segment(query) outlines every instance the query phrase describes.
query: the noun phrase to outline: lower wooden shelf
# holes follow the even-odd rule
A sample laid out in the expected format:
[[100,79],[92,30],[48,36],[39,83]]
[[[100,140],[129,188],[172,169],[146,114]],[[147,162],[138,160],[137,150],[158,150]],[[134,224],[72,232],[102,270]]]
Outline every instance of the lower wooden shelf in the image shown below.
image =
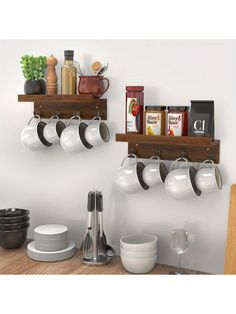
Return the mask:
[[212,141],[212,138],[208,137],[198,137],[178,136],[174,137],[164,136],[155,136],[139,134],[116,134],[116,141],[121,142],[128,142],[128,154],[134,153],[140,158],[149,158],[155,155],[159,155],[161,159],[166,160],[174,160],[182,156],[186,157],[189,161],[196,162],[202,162],[205,160],[210,159],[214,161],[215,163],[219,163],[220,159],[220,141],[216,140]]

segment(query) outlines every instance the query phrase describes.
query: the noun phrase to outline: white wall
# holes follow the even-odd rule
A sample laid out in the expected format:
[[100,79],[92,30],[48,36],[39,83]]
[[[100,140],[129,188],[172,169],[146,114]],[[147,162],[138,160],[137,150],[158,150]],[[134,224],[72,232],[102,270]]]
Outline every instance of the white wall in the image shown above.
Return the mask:
[[[160,245],[158,262],[175,265],[178,258],[169,250],[169,234],[172,229],[178,227],[186,228],[191,235],[191,245],[189,251],[182,258],[182,265],[188,268],[215,273],[223,273],[230,185],[235,181],[236,173],[234,151],[235,137],[236,93],[236,41],[191,40],[187,41],[173,40],[61,40],[21,41],[0,41],[0,144],[0,207],[21,207],[31,209],[31,225],[29,234],[32,238],[34,227],[40,224],[51,223],[62,223],[69,226],[71,237],[79,246],[85,229],[87,192],[92,189],[102,190],[104,197],[104,210],[105,230],[110,243],[115,247],[119,247],[119,238],[127,233],[140,232],[153,232],[160,236]],[[145,104],[180,105],[189,105],[191,99],[215,99],[216,138],[221,139],[221,168],[224,180],[224,186],[222,192],[183,201],[175,201],[166,196],[162,187],[135,195],[127,196],[120,194],[116,189],[113,182],[114,172],[127,152],[127,143],[115,143],[114,138],[116,132],[123,132],[125,127],[125,85],[145,85]],[[60,147],[54,147],[42,152],[31,152],[22,147],[20,141],[20,133],[32,114],[32,103],[17,103],[17,94],[23,93],[24,80],[19,64],[19,59],[23,54],[46,55],[54,54],[60,61],[57,69],[59,75],[64,49],[75,49],[75,57],[83,67],[89,68],[91,62],[97,59],[110,64],[107,74],[112,85],[105,96],[108,100],[108,117],[113,137],[109,143],[93,150],[76,155],[70,155],[63,152]]]

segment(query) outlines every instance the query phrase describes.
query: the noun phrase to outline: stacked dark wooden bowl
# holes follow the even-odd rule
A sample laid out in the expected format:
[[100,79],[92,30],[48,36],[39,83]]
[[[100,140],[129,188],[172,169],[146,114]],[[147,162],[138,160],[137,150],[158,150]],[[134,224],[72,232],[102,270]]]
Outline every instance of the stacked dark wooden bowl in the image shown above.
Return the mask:
[[29,221],[30,217],[29,218],[30,211],[25,209],[13,208],[6,209],[0,209],[0,246],[6,249],[15,249],[21,247],[24,243],[26,241],[28,229],[30,225]]

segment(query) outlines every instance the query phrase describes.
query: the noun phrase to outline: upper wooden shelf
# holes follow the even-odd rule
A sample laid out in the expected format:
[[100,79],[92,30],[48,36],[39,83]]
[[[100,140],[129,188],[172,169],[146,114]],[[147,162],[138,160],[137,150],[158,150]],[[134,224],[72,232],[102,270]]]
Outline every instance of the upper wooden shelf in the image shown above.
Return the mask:
[[155,155],[160,155],[161,158],[167,160],[173,160],[181,156],[187,157],[190,161],[197,162],[202,162],[207,159],[212,159],[215,163],[219,163],[220,140],[216,140],[212,141],[212,138],[208,137],[199,137],[177,136],[156,136],[139,134],[123,133],[121,134],[116,134],[116,141],[121,142],[128,142],[128,154],[132,153],[136,154],[139,158],[149,158]]
[[106,100],[104,99],[95,98],[89,95],[18,95],[18,101],[21,102],[54,102],[61,103],[70,102],[85,103],[83,102],[92,103],[90,102],[102,103]]
[[34,102],[34,112],[38,114],[43,118],[49,118],[56,113],[62,118],[67,119],[74,115],[75,113],[79,113],[82,119],[91,119],[99,113],[102,119],[107,120],[107,99],[103,99],[95,98],[89,95],[18,95],[18,102]]

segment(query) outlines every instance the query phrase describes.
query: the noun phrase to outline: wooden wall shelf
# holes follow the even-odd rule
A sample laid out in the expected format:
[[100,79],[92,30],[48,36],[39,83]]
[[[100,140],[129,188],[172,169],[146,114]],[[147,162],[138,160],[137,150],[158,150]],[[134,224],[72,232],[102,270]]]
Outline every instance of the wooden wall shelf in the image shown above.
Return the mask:
[[201,162],[207,159],[212,159],[215,163],[219,163],[220,145],[220,141],[218,140],[212,141],[212,138],[204,137],[192,137],[182,136],[178,137],[160,136],[156,136],[137,134],[116,134],[116,141],[123,142],[128,142],[128,154],[132,153],[136,154],[140,158],[149,158],[156,154],[156,155],[160,155],[161,159],[168,160],[174,160],[181,156],[185,156],[189,161],[196,162]]
[[107,99],[102,99],[94,98],[89,95],[18,95],[18,102],[34,102],[34,113],[39,114],[43,118],[49,118],[55,113],[59,115],[63,119],[68,119],[76,113],[79,113],[82,119],[91,119],[99,113],[101,119],[106,120],[107,118]]

